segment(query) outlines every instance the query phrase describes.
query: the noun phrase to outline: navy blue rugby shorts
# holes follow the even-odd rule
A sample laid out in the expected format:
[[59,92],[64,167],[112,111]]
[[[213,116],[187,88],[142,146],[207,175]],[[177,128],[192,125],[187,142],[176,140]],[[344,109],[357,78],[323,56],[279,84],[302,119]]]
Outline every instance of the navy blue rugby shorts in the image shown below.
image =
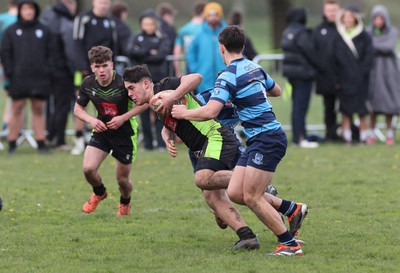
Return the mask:
[[257,135],[253,137],[246,142],[247,147],[240,157],[236,165],[237,166],[242,166],[244,167],[249,166],[266,171],[275,172],[277,166],[286,153],[287,145],[287,140],[286,135],[283,130],[279,130],[273,133],[269,132],[264,132]]

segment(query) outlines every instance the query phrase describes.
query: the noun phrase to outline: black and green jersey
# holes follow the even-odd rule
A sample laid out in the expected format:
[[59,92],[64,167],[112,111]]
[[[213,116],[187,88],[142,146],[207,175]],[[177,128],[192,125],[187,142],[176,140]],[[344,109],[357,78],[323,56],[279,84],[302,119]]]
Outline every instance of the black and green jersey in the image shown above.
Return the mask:
[[[164,118],[164,123],[165,127],[174,132],[186,145],[190,150],[194,152],[202,150],[207,143],[208,148],[203,156],[208,157],[218,158],[218,155],[208,155],[207,151],[217,152],[222,150],[222,142],[232,142],[236,145],[236,140],[233,134],[229,131],[230,130],[215,119],[204,121],[194,121],[174,119],[170,114]],[[180,84],[180,78],[164,78],[160,83],[156,84],[154,88],[155,93],[165,90],[175,90]],[[187,93],[184,98],[186,100],[185,104],[187,109],[194,109],[202,106],[201,102],[191,93]]]
[[[114,71],[113,81],[107,86],[101,86],[94,75],[91,75],[85,78],[81,84],[76,102],[85,108],[91,100],[97,111],[97,118],[105,123],[111,120],[115,116],[121,115],[131,110],[134,105],[133,101],[129,97],[123,81],[122,77]],[[130,121],[125,122],[122,126],[115,131],[115,133],[120,133],[133,135],[134,129],[138,126],[135,117],[131,117]]]

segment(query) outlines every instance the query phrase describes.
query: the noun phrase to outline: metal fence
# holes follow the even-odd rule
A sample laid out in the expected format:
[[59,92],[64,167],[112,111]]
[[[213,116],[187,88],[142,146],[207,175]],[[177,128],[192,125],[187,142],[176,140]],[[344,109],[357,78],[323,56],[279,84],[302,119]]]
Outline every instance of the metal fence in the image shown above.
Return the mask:
[[[266,63],[268,64],[268,73],[282,75],[282,68],[283,54],[261,54],[256,56],[253,60],[256,63],[262,65]],[[125,56],[116,56],[115,61],[115,68],[117,72],[122,74],[124,68],[132,65],[132,64],[129,58]],[[174,61],[179,61],[184,68],[185,56],[178,56],[170,55],[166,58],[168,65],[169,76],[174,76],[174,66]],[[21,131],[21,135],[17,142],[19,145],[26,140],[31,146],[36,147],[37,144],[32,136],[32,131],[29,129],[24,129]],[[385,141],[385,135],[379,130],[385,128],[385,124],[379,122],[375,131],[376,136],[382,141]],[[322,124],[307,124],[307,130],[314,131],[318,131],[325,130],[325,126]],[[285,131],[291,131],[291,124],[281,124]],[[67,129],[66,134],[68,135],[72,135],[76,132],[72,129]],[[0,137],[4,138],[8,132],[6,131],[0,131]],[[395,117],[393,121],[397,130],[399,127],[397,121],[397,117]],[[0,149],[4,148],[3,147],[0,141]],[[240,130],[240,127],[237,129]],[[400,54],[399,59],[400,61]]]

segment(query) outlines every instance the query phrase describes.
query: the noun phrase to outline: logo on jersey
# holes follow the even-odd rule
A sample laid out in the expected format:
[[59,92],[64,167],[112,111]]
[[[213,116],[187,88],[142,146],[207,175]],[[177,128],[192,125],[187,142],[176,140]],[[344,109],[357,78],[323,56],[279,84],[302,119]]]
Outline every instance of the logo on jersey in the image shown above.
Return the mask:
[[118,115],[118,110],[116,105],[112,103],[102,102],[101,104],[100,102],[100,107],[99,107],[101,111],[100,111],[102,115],[105,115],[113,117]]
[[174,119],[171,115],[169,115],[165,117],[164,124],[166,127],[174,132],[176,131],[177,121],[178,120]]
[[252,159],[253,163],[257,164],[258,165],[262,165],[263,163],[263,155],[259,153],[256,153],[254,158]]

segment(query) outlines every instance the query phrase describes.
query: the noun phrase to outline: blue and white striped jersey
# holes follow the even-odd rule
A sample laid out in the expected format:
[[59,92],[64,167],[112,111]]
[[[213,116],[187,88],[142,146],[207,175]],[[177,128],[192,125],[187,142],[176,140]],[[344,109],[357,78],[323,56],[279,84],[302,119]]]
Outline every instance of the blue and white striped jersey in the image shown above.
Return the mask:
[[[236,126],[240,121],[239,117],[237,113],[236,108],[230,101],[228,101],[221,110],[217,117],[217,118],[220,122],[221,123],[226,126],[227,126],[233,133]],[[207,104],[210,98],[212,93],[212,89],[207,89],[196,95],[196,96],[203,105]]]
[[275,85],[275,81],[264,71],[262,67],[246,59],[242,58],[233,61],[217,79],[210,100],[216,100],[224,104],[230,100],[237,108],[237,112],[244,128],[245,135],[250,138],[262,132],[272,132],[280,129],[281,125],[276,119],[272,110],[272,106],[267,96],[267,91],[271,90]]

